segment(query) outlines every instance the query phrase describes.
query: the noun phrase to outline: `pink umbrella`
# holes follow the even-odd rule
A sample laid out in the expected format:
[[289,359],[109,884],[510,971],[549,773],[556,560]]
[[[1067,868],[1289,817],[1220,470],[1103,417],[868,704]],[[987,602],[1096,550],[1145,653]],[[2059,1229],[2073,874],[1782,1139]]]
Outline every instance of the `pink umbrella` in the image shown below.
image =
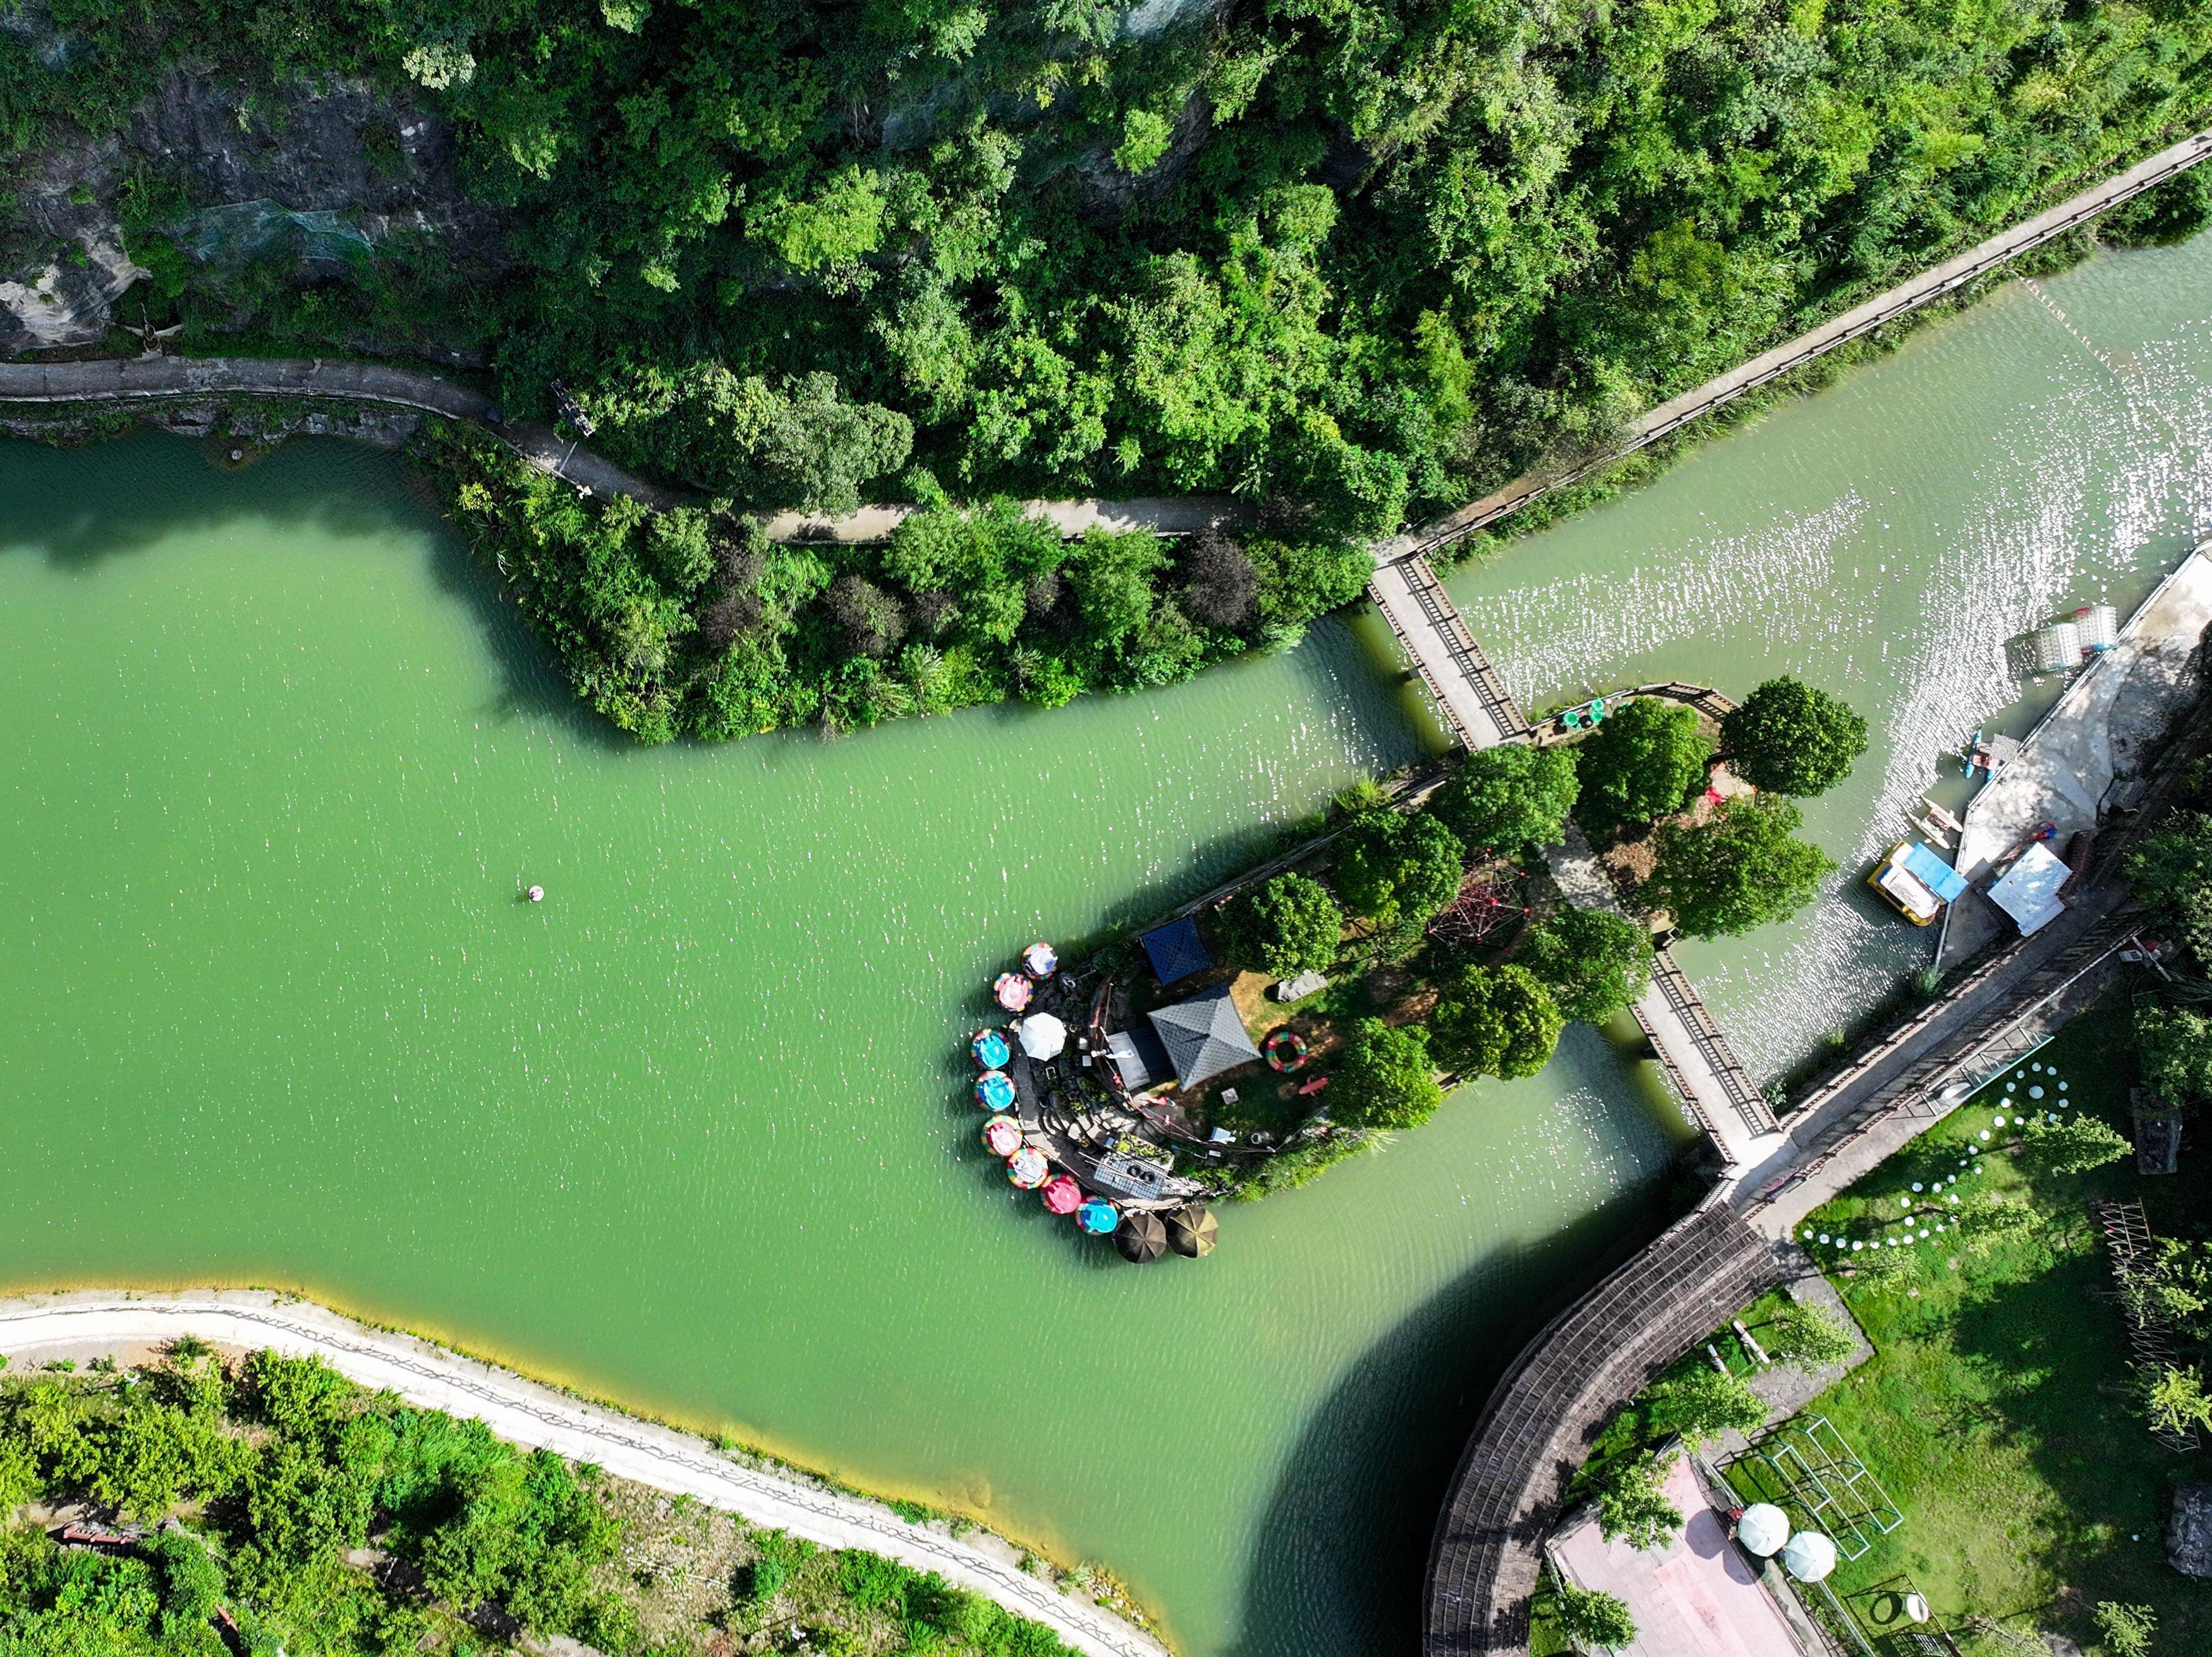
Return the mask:
[[1018,1189],[1035,1189],[1043,1185],[1049,1175],[1049,1166],[1043,1152],[1033,1146],[1024,1146],[1008,1159],[1008,1178]]
[[1080,1188],[1073,1179],[1065,1174],[1054,1177],[1042,1189],[1042,1195],[1044,1205],[1048,1211],[1056,1215],[1072,1215],[1082,1202]]
[[1022,1132],[1018,1123],[1011,1116],[999,1115],[992,1118],[987,1124],[983,1132],[983,1142],[993,1153],[1002,1157],[1011,1157],[1020,1149],[1022,1144]]
[[1028,1005],[1033,992],[1033,983],[1025,976],[1012,972],[1000,974],[993,986],[994,994],[1000,1005],[1010,1011],[1020,1011]]

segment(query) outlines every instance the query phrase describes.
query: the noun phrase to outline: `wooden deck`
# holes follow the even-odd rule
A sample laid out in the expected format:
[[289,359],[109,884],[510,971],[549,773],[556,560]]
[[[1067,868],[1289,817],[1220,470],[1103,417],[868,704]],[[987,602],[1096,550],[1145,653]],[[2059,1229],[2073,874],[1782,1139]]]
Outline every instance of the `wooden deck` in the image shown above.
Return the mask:
[[1529,737],[1530,726],[1425,559],[1413,558],[1380,568],[1370,586],[1370,594],[1428,688],[1453,735],[1470,751]]

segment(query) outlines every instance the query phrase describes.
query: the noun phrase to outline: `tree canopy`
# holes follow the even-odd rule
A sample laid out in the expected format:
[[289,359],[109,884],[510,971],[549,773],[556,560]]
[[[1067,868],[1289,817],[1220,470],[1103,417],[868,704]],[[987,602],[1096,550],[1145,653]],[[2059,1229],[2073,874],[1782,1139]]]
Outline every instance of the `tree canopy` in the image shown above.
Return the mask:
[[1463,844],[1438,817],[1425,812],[1402,813],[1382,809],[1363,816],[1340,835],[1331,849],[1330,876],[1339,895],[1352,910],[1382,926],[1419,926],[1449,903],[1456,894],[1465,870]]
[[1785,676],[1763,683],[1720,720],[1723,754],[1735,774],[1759,788],[1805,798],[1820,794],[1844,778],[1869,744],[1866,720],[1837,697]]
[[1292,871],[1275,876],[1263,885],[1240,894],[1228,907],[1222,923],[1223,938],[1232,964],[1284,978],[1329,967],[1338,953],[1344,920],[1341,912],[1325,888],[1310,877]]
[[1510,963],[1498,966],[1466,968],[1442,986],[1429,1023],[1435,1055],[1443,1064],[1463,1074],[1494,1076],[1510,1079],[1534,1075],[1551,1059],[1565,1021],[1546,983],[1522,966]]
[[1642,925],[1610,912],[1563,907],[1528,930],[1516,959],[1550,987],[1562,1015],[1571,1020],[1599,1024],[1633,1003],[1649,985],[1655,952],[1649,931]]
[[1468,847],[1490,849],[1507,856],[1518,856],[1526,847],[1544,847],[1559,844],[1579,792],[1575,749],[1565,747],[1540,748],[1532,744],[1505,744],[1472,752],[1436,795],[1429,807]]
[[1811,901],[1835,864],[1820,848],[1794,836],[1802,820],[1795,804],[1771,796],[1738,797],[1726,801],[1707,822],[1694,825],[1668,823],[1659,832],[1656,865],[1644,889],[1648,900],[1672,913],[1677,927],[1693,937],[1734,936],[1792,914]]
[[1712,752],[1712,744],[1698,729],[1697,714],[1686,706],[1658,697],[1640,697],[1613,712],[1595,733],[1579,744],[1580,816],[1600,832],[1610,832],[1680,811],[1696,793]]
[[1415,1128],[1430,1119],[1442,1102],[1443,1093],[1435,1076],[1426,1032],[1417,1027],[1390,1026],[1377,1018],[1358,1020],[1349,1031],[1330,1078],[1328,1108],[1333,1119],[1349,1126],[1391,1129]]

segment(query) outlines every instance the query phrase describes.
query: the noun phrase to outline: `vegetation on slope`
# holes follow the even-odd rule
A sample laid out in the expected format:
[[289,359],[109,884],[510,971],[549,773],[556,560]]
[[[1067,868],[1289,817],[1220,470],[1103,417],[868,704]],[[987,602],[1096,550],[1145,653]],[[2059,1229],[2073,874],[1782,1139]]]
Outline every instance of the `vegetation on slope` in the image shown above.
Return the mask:
[[[441,275],[437,252],[389,241],[350,279],[370,305],[307,301],[280,280],[195,266],[188,185],[151,175],[135,191],[136,237],[181,294],[247,308],[265,334],[344,344],[368,331],[489,349],[514,406],[550,410],[549,383],[565,377],[619,456],[757,507],[917,487],[908,459],[957,494],[1221,490],[1297,501],[1345,535],[1468,498],[2000,224],[2206,108],[2212,21],[2171,0],[2075,8],[2039,0],[1705,0],[1692,5],[1378,4],[1376,1],[787,0],[787,3],[424,0],[49,0],[52,29],[0,32],[0,148],[13,159],[71,126],[111,131],[175,64],[235,77],[242,119],[270,119],[271,88],[304,76],[368,76],[456,124],[466,191],[507,214],[502,276]],[[404,171],[409,154],[392,139],[371,160]]]
[[[0,1648],[14,1657],[222,1657],[227,1648],[249,1654],[462,1654],[508,1650],[517,1636],[568,1636],[615,1657],[685,1657],[765,1632],[771,1650],[802,1639],[824,1657],[900,1652],[951,1657],[1066,1657],[1050,1632],[940,1580],[857,1550],[825,1553],[779,1532],[754,1530],[540,1452],[524,1454],[472,1423],[362,1392],[320,1363],[259,1351],[233,1369],[189,1340],[147,1368],[74,1375],[67,1363],[0,1381]],[[108,1547],[64,1547],[46,1533],[43,1520],[76,1504],[143,1535]]]

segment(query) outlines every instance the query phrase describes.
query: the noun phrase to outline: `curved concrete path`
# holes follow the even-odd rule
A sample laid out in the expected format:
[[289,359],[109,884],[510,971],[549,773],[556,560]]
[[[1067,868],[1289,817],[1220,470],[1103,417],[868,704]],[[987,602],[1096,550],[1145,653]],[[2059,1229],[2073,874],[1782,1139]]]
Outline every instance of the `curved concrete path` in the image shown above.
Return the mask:
[[319,1306],[259,1291],[215,1290],[134,1296],[97,1290],[22,1296],[0,1302],[0,1350],[14,1361],[45,1353],[81,1355],[164,1343],[188,1334],[229,1349],[270,1348],[291,1357],[317,1356],[361,1386],[393,1393],[411,1404],[482,1421],[502,1439],[598,1465],[611,1473],[735,1513],[751,1523],[785,1530],[828,1548],[866,1549],[987,1595],[1015,1614],[1039,1622],[1084,1657],[1169,1657],[1166,1646],[1105,1609],[1064,1593],[1020,1569],[1014,1546],[984,1532],[961,1540],[933,1526],[910,1524],[884,1505],[732,1461],[702,1438],[621,1414],[413,1337],[371,1328]]

